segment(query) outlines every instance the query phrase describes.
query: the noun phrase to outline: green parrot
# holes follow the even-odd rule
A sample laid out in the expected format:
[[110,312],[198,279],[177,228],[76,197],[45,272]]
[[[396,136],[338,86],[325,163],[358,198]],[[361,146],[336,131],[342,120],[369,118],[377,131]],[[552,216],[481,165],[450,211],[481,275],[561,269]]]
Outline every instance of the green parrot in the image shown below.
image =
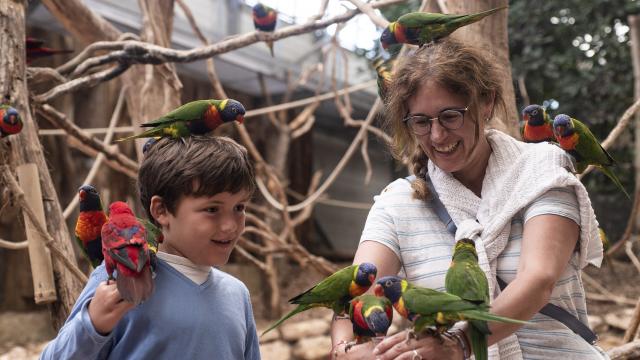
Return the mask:
[[589,165],[593,165],[598,168],[613,181],[618,188],[630,199],[629,195],[622,185],[617,176],[608,168],[616,164],[615,160],[611,156],[600,144],[587,126],[578,120],[564,114],[559,114],[554,118],[553,127],[554,134],[561,148],[566,151],[575,158],[576,164],[576,173],[582,173]]
[[[456,295],[465,300],[478,304],[488,306],[490,302],[488,281],[485,274],[478,265],[478,256],[475,247],[475,241],[468,239],[462,239],[456,242],[451,263],[446,275],[445,282],[446,291],[451,294]],[[487,344],[488,327],[485,321],[469,320],[470,329],[469,334],[471,344],[476,360],[486,360],[488,357]]]
[[389,61],[385,62],[383,58],[379,57],[372,62],[372,64],[375,69],[377,74],[377,78],[378,94],[383,103],[386,103],[388,94],[388,89],[390,85],[392,79],[392,75],[391,71],[392,63]]
[[385,297],[381,297],[367,294],[356,297],[350,301],[349,316],[353,326],[353,330],[355,337],[355,341],[348,343],[345,348],[345,352],[355,345],[367,342],[376,337],[382,337],[386,336],[388,330],[391,325],[393,317],[393,310],[391,302]]
[[490,333],[485,321],[494,321],[519,324],[526,324],[527,322],[490,314],[488,305],[475,303],[462,299],[458,296],[444,292],[412,285],[408,281],[397,276],[387,276],[377,280],[374,290],[376,296],[385,296],[391,301],[395,309],[399,314],[413,323],[413,333],[417,334],[431,326],[435,326],[438,334],[442,334],[458,321],[465,320],[481,320],[485,325],[485,329],[478,329],[486,335]]
[[370,263],[362,263],[358,265],[355,264],[337,271],[308,290],[290,299],[289,303],[298,305],[297,307],[282,317],[261,334],[261,336],[272,330],[294,315],[312,308],[319,307],[331,308],[336,316],[344,316],[349,310],[350,300],[365,293],[373,283],[376,277],[377,271],[376,266]]
[[395,22],[391,22],[384,30],[380,38],[381,45],[386,50],[390,45],[401,43],[416,45],[421,46],[441,39],[449,35],[459,28],[478,21],[500,10],[507,8],[507,5],[482,12],[472,14],[460,15],[435,13],[417,12],[412,12],[404,15],[399,18]]
[[235,121],[242,123],[244,119],[245,109],[241,103],[232,99],[217,100],[211,99],[209,100],[196,100],[183,105],[155,120],[141,125],[141,127],[151,127],[152,129],[147,130],[142,133],[119,139],[116,141],[122,141],[139,138],[170,136],[174,138],[181,138],[193,135],[202,135],[213,131],[219,126],[224,123]]

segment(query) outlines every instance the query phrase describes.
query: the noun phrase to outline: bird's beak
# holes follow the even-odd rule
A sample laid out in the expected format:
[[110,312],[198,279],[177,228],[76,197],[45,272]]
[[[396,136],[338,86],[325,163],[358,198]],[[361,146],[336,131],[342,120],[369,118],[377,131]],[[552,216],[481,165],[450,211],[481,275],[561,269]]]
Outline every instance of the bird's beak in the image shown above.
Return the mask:
[[530,117],[529,116],[528,114],[524,114],[523,117],[524,121],[528,122]]
[[244,120],[244,115],[239,115],[236,117],[236,121],[241,124],[243,124]]
[[375,280],[375,275],[373,274],[369,274],[368,278],[370,283],[373,283]]
[[385,296],[384,295],[384,291],[381,285],[380,284],[376,284],[374,287],[374,294],[379,297]]
[[79,193],[79,198],[80,200],[84,200],[86,196],[86,192],[84,190],[80,190]]

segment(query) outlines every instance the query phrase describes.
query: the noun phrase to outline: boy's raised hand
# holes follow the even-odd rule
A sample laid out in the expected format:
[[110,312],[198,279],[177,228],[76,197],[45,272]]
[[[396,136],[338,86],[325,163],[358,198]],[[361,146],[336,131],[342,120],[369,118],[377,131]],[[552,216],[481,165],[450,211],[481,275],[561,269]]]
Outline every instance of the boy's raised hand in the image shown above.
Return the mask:
[[100,283],[96,289],[95,294],[88,307],[89,316],[96,331],[103,335],[109,334],[124,315],[130,310],[135,307],[135,304],[124,300],[117,289],[115,281],[108,280]]

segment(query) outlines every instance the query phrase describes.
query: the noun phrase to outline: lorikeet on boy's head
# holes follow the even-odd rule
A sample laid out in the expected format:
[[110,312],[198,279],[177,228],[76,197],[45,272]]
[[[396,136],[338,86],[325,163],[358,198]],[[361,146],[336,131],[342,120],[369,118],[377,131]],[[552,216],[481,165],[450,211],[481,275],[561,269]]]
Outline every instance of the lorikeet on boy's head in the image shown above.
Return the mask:
[[585,124],[576,119],[564,114],[559,114],[554,118],[553,127],[554,134],[561,148],[566,151],[575,158],[576,164],[576,173],[582,173],[589,165],[593,165],[597,167],[614,182],[617,187],[624,192],[627,197],[630,198],[617,176],[611,171],[610,167],[615,165],[615,161],[607,151],[602,147],[593,134]]
[[149,127],[153,128],[139,134],[120,139],[118,141],[140,138],[169,136],[176,138],[187,137],[191,135],[203,135],[211,132],[224,123],[235,121],[242,123],[244,120],[245,108],[241,103],[232,99],[217,100],[211,99],[209,100],[199,100],[187,103],[175,109],[156,120],[147,123],[141,124],[141,127]]
[[342,316],[349,312],[349,301],[354,298],[365,293],[374,282],[377,272],[375,265],[368,263],[363,263],[358,265],[352,265],[337,271],[313,287],[289,300],[290,304],[297,304],[298,306],[290,312],[282,317],[261,334],[263,335],[279,326],[282,322],[299,313],[315,307],[324,307],[332,309],[335,315]]

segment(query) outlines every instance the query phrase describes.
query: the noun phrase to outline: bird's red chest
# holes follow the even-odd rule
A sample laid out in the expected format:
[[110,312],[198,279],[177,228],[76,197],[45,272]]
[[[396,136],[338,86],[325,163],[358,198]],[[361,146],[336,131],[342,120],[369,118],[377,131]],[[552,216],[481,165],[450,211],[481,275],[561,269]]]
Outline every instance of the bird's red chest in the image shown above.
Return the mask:
[[579,141],[579,135],[576,133],[572,133],[574,134],[565,137],[561,137],[557,139],[562,149],[567,150],[574,150],[576,147]]
[[269,11],[266,16],[262,17],[253,16],[255,23],[262,26],[269,25],[273,24],[276,21],[277,17],[276,13],[273,11]]
[[550,125],[546,124],[538,126],[531,126],[525,123],[524,132],[524,136],[526,140],[531,141],[542,141],[554,138],[552,127]]
[[363,302],[358,302],[354,305],[353,314],[353,320],[355,321],[356,325],[362,328],[368,328],[368,327],[362,313]]
[[100,235],[103,224],[107,221],[107,219],[103,211],[89,211],[87,212],[81,212],[77,221],[75,231],[77,236],[85,243],[88,241],[95,239]]
[[207,127],[207,128],[212,129],[212,130],[216,128],[223,122],[221,118],[220,114],[217,108],[213,105],[211,105],[206,111],[204,115],[204,120]]

